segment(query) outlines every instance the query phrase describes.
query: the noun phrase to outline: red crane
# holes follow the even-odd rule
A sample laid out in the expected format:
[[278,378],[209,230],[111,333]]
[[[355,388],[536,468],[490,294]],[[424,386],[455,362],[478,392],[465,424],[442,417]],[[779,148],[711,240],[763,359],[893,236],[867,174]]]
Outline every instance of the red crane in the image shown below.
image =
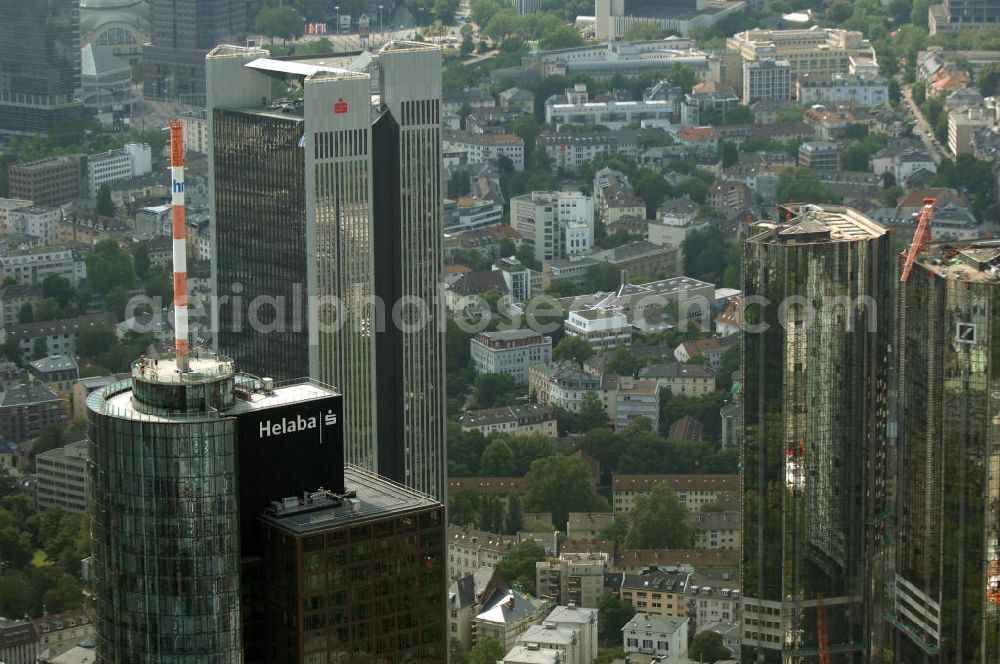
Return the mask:
[[816,598],[817,618],[818,644],[819,664],[830,664],[830,658],[828,648],[827,621],[825,607],[823,601],[825,595],[821,592],[817,592]]
[[931,220],[933,216],[935,199],[926,197],[923,201],[923,206],[919,214],[918,220],[912,243],[907,254],[900,282],[905,284],[918,254],[927,252],[931,237]]

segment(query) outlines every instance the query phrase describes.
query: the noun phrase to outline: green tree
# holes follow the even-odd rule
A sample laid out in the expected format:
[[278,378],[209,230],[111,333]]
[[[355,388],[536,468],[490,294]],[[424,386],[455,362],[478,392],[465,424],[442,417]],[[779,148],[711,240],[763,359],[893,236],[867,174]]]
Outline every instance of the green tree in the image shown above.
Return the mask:
[[510,394],[515,390],[515,384],[512,377],[507,374],[484,373],[477,376],[475,383],[476,400],[479,408],[490,408],[510,400]]
[[1000,92],[1000,64],[993,63],[986,66],[982,69],[976,82],[980,92],[984,97],[994,96]]
[[577,421],[578,431],[587,432],[597,429],[607,427],[607,415],[596,393],[592,391],[588,391],[583,397],[579,414],[577,416]]
[[887,207],[895,207],[899,199],[906,192],[903,188],[897,185],[894,185],[883,191],[883,201]]
[[449,178],[448,183],[448,197],[454,199],[469,195],[471,188],[471,181],[468,171],[463,169],[455,171]]
[[8,496],[13,495],[16,490],[17,486],[16,482],[11,474],[5,465],[0,465],[0,500]]
[[643,365],[643,364],[631,351],[627,346],[622,345],[617,347],[608,360],[605,367],[605,373],[616,374],[620,376],[634,376]]
[[481,475],[487,477],[509,477],[515,475],[515,461],[513,452],[507,440],[503,438],[497,438],[492,440],[483,452],[479,466]]
[[47,297],[37,302],[34,311],[34,320],[37,322],[54,320],[62,317],[62,311],[56,299]]
[[647,209],[646,216],[649,218],[654,217],[656,209],[665,196],[671,193],[671,189],[661,174],[647,169],[641,169],[634,180],[633,188],[636,194],[644,199]]
[[583,45],[583,39],[578,31],[570,25],[560,25],[555,29],[543,36],[539,43],[540,47],[544,50],[552,50],[564,48],[570,48]]
[[82,357],[89,359],[93,359],[103,353],[108,351],[115,343],[116,337],[114,329],[104,323],[98,323],[81,330],[78,334],[76,348],[77,353]]
[[621,284],[621,273],[619,269],[610,263],[606,262],[599,262],[590,266],[587,271],[584,280],[584,288],[590,292],[596,292],[601,291],[608,292],[617,290]]
[[466,525],[475,523],[479,508],[479,502],[480,496],[476,493],[467,489],[461,489],[448,492],[448,514],[449,522],[456,525]]
[[734,143],[727,141],[720,142],[719,151],[723,169],[738,164],[738,151],[737,147]]
[[478,640],[476,644],[469,652],[468,660],[469,664],[496,664],[497,660],[501,660],[505,657],[506,652],[502,644],[496,639],[492,637],[487,637]]
[[723,643],[723,636],[716,631],[706,630],[695,635],[689,647],[688,654],[689,659],[695,661],[703,662],[710,664],[720,660],[725,660],[731,658],[731,652]]
[[574,361],[579,364],[592,357],[594,353],[593,349],[589,343],[583,338],[575,335],[565,335],[559,342],[553,351],[553,359],[559,361]]
[[284,42],[302,35],[305,21],[294,7],[265,7],[256,15],[255,26],[257,32],[268,37],[272,40],[276,37],[281,38]]
[[62,428],[55,424],[46,426],[35,440],[31,450],[31,456],[35,457],[40,454],[51,450],[63,447],[65,443]]
[[26,302],[21,305],[18,312],[17,319],[18,324],[28,324],[34,322],[34,312],[32,304],[30,302]]
[[649,22],[642,22],[640,23],[635,23],[626,30],[623,36],[624,40],[629,42],[652,41],[664,38],[664,33],[655,23]]
[[150,263],[148,251],[148,245],[145,243],[140,243],[133,248],[133,263],[136,276],[141,280],[146,280],[150,267]]
[[132,258],[114,239],[106,239],[97,243],[86,259],[87,281],[89,287],[97,293],[106,295],[115,288],[131,289],[135,284],[135,273]]
[[777,194],[776,200],[781,203],[788,203],[793,201],[799,203],[834,203],[839,201],[839,197],[832,191],[823,185],[815,172],[808,168],[796,167],[784,170],[778,177]]
[[649,549],[662,548],[666,549],[687,548],[693,545],[694,532],[687,522],[687,509],[666,482],[656,486],[652,491],[636,500],[635,507],[630,516],[630,527],[624,543],[626,548]]
[[613,542],[620,548],[623,544],[629,528],[628,521],[625,515],[621,515],[611,524],[602,530],[599,534],[600,539]]
[[59,275],[49,275],[42,281],[42,293],[44,298],[53,298],[57,303],[59,308],[67,308],[77,295],[70,281],[64,277]]
[[589,466],[581,459],[558,455],[536,460],[527,475],[528,490],[525,499],[526,510],[536,512],[552,512],[553,522],[559,530],[565,530],[569,512],[593,512],[606,511],[608,507],[607,501],[596,492]]
[[689,93],[698,79],[697,75],[693,69],[687,65],[675,64],[668,70],[666,78],[671,84],[680,88],[683,93]]
[[97,214],[108,217],[113,217],[115,212],[114,204],[111,197],[111,193],[109,185],[105,183],[100,186],[97,193],[95,209]]
[[[511,584],[520,583],[528,594],[535,594],[535,563],[545,559],[545,550],[533,540],[523,540],[506,554],[499,562],[497,566],[502,574]],[[497,659],[502,658],[504,653],[502,651]],[[490,664],[495,664],[491,660]]]
[[621,599],[618,594],[611,592],[605,592],[601,597],[598,607],[600,619],[598,623],[598,630],[601,643],[606,647],[621,642],[622,638],[622,629],[635,614],[635,609],[627,602]]
[[523,528],[523,510],[521,506],[521,499],[519,495],[513,493],[508,496],[508,503],[507,510],[504,521],[504,533],[512,535],[516,534]]
[[48,354],[48,348],[47,339],[44,337],[36,337],[33,342],[32,349],[32,360],[37,360],[46,357]]

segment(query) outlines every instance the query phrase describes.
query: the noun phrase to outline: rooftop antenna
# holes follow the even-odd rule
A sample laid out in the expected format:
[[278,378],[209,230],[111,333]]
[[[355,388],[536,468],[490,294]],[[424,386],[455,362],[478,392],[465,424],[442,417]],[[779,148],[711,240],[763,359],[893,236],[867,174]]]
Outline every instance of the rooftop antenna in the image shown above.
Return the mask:
[[184,182],[184,155],[182,122],[178,119],[173,119],[170,123],[172,237],[175,342],[177,369],[181,372],[189,371],[189,350],[187,304],[186,235]]
[[932,238],[931,222],[934,212],[935,198],[925,198],[918,220],[912,243],[908,251],[900,280],[901,284],[907,282],[913,265],[918,255],[927,252]]

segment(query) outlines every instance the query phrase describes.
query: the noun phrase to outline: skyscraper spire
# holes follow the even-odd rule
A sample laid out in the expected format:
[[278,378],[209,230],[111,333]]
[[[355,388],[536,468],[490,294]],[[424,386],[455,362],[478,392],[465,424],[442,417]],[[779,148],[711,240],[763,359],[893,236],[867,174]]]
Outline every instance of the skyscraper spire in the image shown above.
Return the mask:
[[172,233],[175,346],[178,370],[188,372],[189,344],[188,336],[187,299],[186,236],[184,182],[184,155],[182,123],[175,118],[170,124]]

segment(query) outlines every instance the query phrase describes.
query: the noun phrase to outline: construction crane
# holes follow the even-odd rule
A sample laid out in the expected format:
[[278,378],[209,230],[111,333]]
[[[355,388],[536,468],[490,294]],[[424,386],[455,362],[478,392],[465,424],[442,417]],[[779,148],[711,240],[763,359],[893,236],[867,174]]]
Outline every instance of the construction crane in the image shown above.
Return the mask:
[[912,243],[906,256],[906,260],[901,277],[900,282],[905,284],[918,254],[927,252],[931,237],[931,220],[933,216],[935,202],[935,198],[924,198],[923,206],[919,214],[918,220]]
[[825,607],[823,601],[825,595],[821,592],[817,592],[816,599],[817,621],[818,643],[819,664],[830,664],[830,657],[828,647],[827,620]]

